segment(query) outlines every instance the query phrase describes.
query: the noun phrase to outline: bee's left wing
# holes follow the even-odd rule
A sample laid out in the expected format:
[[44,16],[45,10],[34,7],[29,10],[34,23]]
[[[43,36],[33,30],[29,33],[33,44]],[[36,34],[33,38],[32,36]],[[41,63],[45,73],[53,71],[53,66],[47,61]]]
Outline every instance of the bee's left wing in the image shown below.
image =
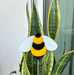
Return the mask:
[[46,48],[50,51],[52,51],[56,50],[58,46],[57,45],[57,44],[54,40],[47,36],[43,35],[41,36],[43,37]]
[[25,40],[23,42],[20,46],[20,49],[22,52],[26,52],[30,51],[30,50],[32,46],[34,36],[30,36],[32,37],[29,37]]

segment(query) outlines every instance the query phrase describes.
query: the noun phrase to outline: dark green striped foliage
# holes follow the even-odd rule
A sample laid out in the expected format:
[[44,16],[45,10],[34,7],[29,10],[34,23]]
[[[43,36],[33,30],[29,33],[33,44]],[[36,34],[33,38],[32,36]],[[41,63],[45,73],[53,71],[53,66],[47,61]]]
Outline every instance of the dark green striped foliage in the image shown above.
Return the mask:
[[21,61],[20,66],[19,64],[20,67],[19,72],[21,73],[22,68],[22,64],[24,60],[24,56],[23,54]]
[[30,22],[30,17],[28,7],[28,3],[26,3],[26,12],[28,21],[28,25]]
[[50,64],[51,52],[49,51],[47,51],[46,62],[46,75],[48,75],[49,70],[50,66]]
[[30,21],[30,17],[28,7],[28,2],[26,5],[26,11],[28,22],[28,29],[29,27],[28,32],[28,36],[30,36],[30,28],[31,30]]
[[57,2],[58,1],[54,0],[52,4],[51,11],[50,11],[49,24],[50,22],[49,29],[49,33],[51,38],[55,39],[56,34],[58,26],[58,11],[57,6]]
[[37,10],[35,5],[34,2],[33,0],[33,2],[31,14],[31,27],[30,36],[35,35],[35,33],[39,32],[40,34],[41,32],[40,27],[40,23]]
[[22,63],[21,71],[21,75],[31,75],[29,72],[28,67],[27,69],[27,64],[25,58],[25,57],[24,55],[24,59]]
[[64,40],[64,49],[63,54],[67,53],[66,52],[66,44]]
[[70,59],[73,55],[74,53],[74,49],[73,51],[66,53],[60,57],[60,58],[55,65],[54,69],[53,70],[51,75],[61,75],[63,71]]
[[[60,27],[60,8],[59,8],[59,3],[58,3],[58,0],[52,0],[49,10],[49,12],[48,12],[47,31],[48,31],[48,36],[51,37],[54,40],[56,41],[58,35],[58,32],[59,32],[59,27]],[[48,66],[48,75],[50,75],[56,62],[56,60],[55,57],[53,56],[54,54],[53,53],[50,53],[49,55],[52,55],[48,57],[51,59],[49,61],[50,63],[46,65],[50,65]],[[50,62],[51,60],[52,62]],[[53,56],[53,59],[52,56]],[[53,60],[53,61],[52,61]],[[50,66],[50,67],[49,67]]]
[[58,31],[59,33],[60,20],[60,10],[58,0],[52,0],[52,2],[49,10],[48,17],[48,21],[47,25],[48,29],[48,36],[55,40],[57,39]]

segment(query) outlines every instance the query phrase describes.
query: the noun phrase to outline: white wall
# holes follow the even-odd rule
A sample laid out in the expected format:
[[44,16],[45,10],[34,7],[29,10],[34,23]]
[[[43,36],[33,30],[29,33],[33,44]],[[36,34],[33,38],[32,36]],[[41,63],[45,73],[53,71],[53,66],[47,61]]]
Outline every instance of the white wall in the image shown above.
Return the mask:
[[20,63],[22,55],[22,53],[19,48],[20,45],[22,41],[26,38],[27,38],[28,34],[28,26],[26,14],[26,1],[28,0],[0,0],[0,75],[9,75],[10,72],[16,70],[18,71],[17,74],[13,74],[15,75],[19,75],[19,66],[18,64]]

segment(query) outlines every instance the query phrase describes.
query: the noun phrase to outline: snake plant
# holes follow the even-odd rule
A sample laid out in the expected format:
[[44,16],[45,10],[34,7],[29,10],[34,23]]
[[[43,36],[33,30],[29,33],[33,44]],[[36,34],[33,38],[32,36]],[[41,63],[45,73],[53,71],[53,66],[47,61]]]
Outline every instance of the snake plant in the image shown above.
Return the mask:
[[[54,62],[55,58],[54,53],[53,51],[47,51],[43,58],[40,59],[39,64],[39,75],[61,75],[68,62],[73,55],[74,53],[74,49],[73,51],[66,53],[65,53],[60,57],[58,61],[57,60],[55,64]],[[47,27],[48,36],[51,37],[55,42],[56,40],[59,32],[60,24],[60,9],[58,0],[52,0],[49,10],[48,14]],[[37,32],[42,33],[40,34],[44,35],[44,33],[41,23],[39,15],[36,7],[34,3],[34,0],[33,1],[31,11],[31,17],[29,16],[28,3],[26,6],[27,15],[28,21],[29,29],[28,33],[29,32],[28,36],[32,36],[33,35]],[[21,74],[22,75],[37,75],[37,59],[34,57],[33,56],[30,51],[29,52],[23,53],[23,54],[20,65],[20,70],[19,70]]]

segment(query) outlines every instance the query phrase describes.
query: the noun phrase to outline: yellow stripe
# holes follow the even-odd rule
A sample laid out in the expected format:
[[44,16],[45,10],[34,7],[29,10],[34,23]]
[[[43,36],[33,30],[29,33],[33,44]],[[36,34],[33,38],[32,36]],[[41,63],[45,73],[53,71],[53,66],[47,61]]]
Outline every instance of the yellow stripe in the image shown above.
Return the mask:
[[36,37],[34,37],[33,42],[36,44],[41,44],[43,41],[43,37],[42,36],[38,38]]
[[37,50],[32,47],[31,48],[31,53],[35,56],[40,57],[38,56],[43,56],[46,52],[46,47],[44,46],[45,47],[40,50]]

